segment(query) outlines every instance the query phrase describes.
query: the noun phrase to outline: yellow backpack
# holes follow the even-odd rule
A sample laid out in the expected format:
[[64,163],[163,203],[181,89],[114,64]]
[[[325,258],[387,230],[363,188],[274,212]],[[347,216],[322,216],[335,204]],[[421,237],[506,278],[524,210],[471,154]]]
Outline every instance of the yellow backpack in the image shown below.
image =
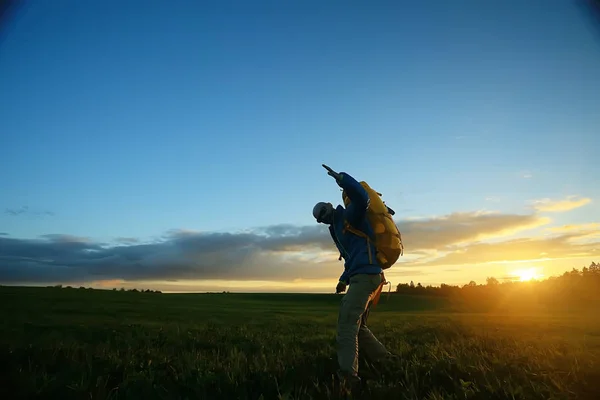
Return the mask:
[[[403,247],[401,235],[392,217],[394,211],[387,207],[381,197],[381,194],[374,190],[365,182],[361,180],[360,184],[367,192],[370,199],[370,203],[367,212],[367,217],[371,225],[375,238],[370,238],[363,232],[358,230],[346,223],[346,230],[351,232],[368,240],[373,240],[377,251],[376,257],[383,269],[387,269],[392,266],[403,253]],[[343,190],[342,198],[346,207],[350,204],[350,199]]]

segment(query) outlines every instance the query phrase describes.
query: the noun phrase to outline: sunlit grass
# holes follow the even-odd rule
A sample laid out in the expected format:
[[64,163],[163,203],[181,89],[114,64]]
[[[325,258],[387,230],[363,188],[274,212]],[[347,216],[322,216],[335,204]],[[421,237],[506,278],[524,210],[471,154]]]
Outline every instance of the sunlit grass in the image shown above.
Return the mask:
[[[0,395],[11,399],[38,396],[49,398],[280,399],[336,399],[344,398],[332,379],[336,368],[335,347],[335,325],[340,295],[242,295],[236,294],[184,295],[56,289],[24,289],[0,288],[3,318],[0,323],[0,363],[3,367]],[[600,399],[600,319],[597,314],[552,313],[506,314],[449,312],[444,299],[404,296],[384,297],[369,319],[371,329],[388,348],[401,356],[399,361],[380,370],[361,362],[361,371],[367,382],[363,398],[384,399]]]

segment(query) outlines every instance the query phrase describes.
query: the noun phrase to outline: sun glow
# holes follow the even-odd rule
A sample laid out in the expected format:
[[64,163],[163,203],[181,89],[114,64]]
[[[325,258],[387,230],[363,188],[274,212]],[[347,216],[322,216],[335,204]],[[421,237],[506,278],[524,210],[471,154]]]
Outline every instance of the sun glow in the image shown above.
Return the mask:
[[529,269],[524,269],[516,270],[511,274],[516,277],[521,281],[529,281],[537,279],[538,279],[542,276],[537,273],[536,268],[527,268]]

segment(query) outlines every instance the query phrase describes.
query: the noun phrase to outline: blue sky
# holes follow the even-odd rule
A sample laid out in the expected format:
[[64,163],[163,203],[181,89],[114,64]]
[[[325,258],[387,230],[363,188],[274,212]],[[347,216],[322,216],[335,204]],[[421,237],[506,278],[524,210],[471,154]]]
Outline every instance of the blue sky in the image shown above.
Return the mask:
[[[3,30],[0,45],[0,160],[0,209],[30,208],[18,216],[0,213],[0,231],[25,240],[47,234],[67,234],[107,241],[117,237],[153,238],[173,229],[228,231],[279,224],[311,225],[311,208],[317,200],[340,201],[338,188],[321,167],[321,162],[370,182],[398,212],[398,218],[488,209],[511,213],[525,213],[527,202],[542,198],[557,199],[573,195],[600,198],[599,128],[600,48],[597,33],[574,1],[434,2],[378,2],[359,5],[337,2],[252,3],[234,2],[219,6],[199,2],[71,1],[34,2],[17,10]],[[562,223],[585,223],[598,209],[594,204],[557,220]]]

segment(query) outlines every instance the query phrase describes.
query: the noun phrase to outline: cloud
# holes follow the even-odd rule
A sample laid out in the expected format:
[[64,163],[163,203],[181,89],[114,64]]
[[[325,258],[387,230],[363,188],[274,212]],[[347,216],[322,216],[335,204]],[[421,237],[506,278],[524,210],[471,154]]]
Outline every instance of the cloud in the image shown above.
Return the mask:
[[50,211],[34,211],[30,210],[28,206],[21,206],[20,208],[16,209],[6,208],[5,213],[11,216],[16,217],[22,215],[28,215],[41,217],[50,216],[54,216],[55,214],[54,212]]
[[138,243],[139,241],[139,239],[131,237],[119,237],[115,239],[115,242],[123,244],[131,244]]
[[524,238],[509,240],[498,243],[475,243],[463,248],[457,248],[448,252],[442,256],[436,258],[415,262],[420,266],[459,266],[486,263],[508,263],[526,260],[533,261],[543,259],[547,260],[556,259],[565,259],[581,257],[594,257],[600,255],[600,242],[578,243],[576,239],[580,238],[581,233],[570,233],[554,237]]
[[89,238],[63,234],[48,234],[40,236],[46,239],[51,242],[58,243],[88,243],[92,241]]
[[523,179],[529,179],[533,178],[533,174],[531,171],[527,170],[523,170],[518,172],[518,176]]
[[[98,243],[89,238],[60,234],[48,234],[34,240],[0,236],[0,282],[9,283],[45,282],[49,283],[133,281],[191,281],[195,280],[254,281],[268,281],[289,282],[295,279],[337,279],[343,268],[326,227],[322,225],[302,226],[282,224],[241,232],[202,232],[178,229],[169,231],[154,242],[142,243],[132,238],[120,238],[117,244]],[[548,219],[534,215],[505,214],[486,212],[455,213],[444,216],[396,221],[403,235],[406,252],[398,269],[390,272],[390,276],[415,275],[425,274],[422,265],[436,265],[432,260],[448,257],[456,248],[491,238],[498,238],[548,223]],[[477,256],[486,257],[482,252],[477,252]],[[405,271],[399,268],[415,267]]]
[[120,279],[107,279],[109,280],[104,280],[96,281],[95,287],[105,288],[109,288],[118,287],[122,285],[123,285],[124,281]]
[[18,209],[7,209],[6,208],[5,213],[12,216],[17,216],[28,212],[28,208],[27,206],[23,206]]
[[[304,277],[330,277],[339,273],[337,258],[332,254],[329,271],[326,263],[306,263],[299,269],[296,260],[302,259],[302,254],[292,251],[305,245],[309,248],[326,248],[328,234],[323,226],[308,227],[277,226],[265,228],[261,231],[248,233],[197,233],[174,231],[167,233],[163,239],[156,242],[114,246],[94,242],[86,238],[55,234],[45,235],[35,240],[0,237],[0,282],[69,282],[122,280],[213,279],[247,280],[251,279],[274,280],[285,280]],[[330,242],[327,250],[333,250]]]
[[550,223],[550,219],[533,214],[528,215],[510,214],[503,214],[491,212],[472,212],[468,213],[454,213],[444,216],[418,220],[400,221],[398,225],[403,237],[403,242],[407,251],[430,249],[440,249],[450,245],[506,236],[526,230],[542,226]]
[[505,281],[510,281],[515,282],[520,280],[521,279],[517,276],[509,275],[505,275],[498,278],[498,280]]
[[4,232],[0,232],[0,236],[8,236],[9,234]]
[[540,212],[564,212],[572,210],[581,207],[590,203],[591,202],[591,198],[578,198],[578,196],[569,196],[563,200],[553,200],[546,198],[547,199],[536,200],[531,203],[534,209]]
[[556,232],[560,233],[567,232],[581,232],[596,231],[600,231],[600,223],[588,223],[584,224],[573,224],[551,227],[547,229],[549,232]]

